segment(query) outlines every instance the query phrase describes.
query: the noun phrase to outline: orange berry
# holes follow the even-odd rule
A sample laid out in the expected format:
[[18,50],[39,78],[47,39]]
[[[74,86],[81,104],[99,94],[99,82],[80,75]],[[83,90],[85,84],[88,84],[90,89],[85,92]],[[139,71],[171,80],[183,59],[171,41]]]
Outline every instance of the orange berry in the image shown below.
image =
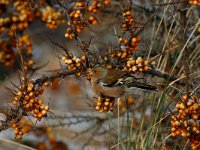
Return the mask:
[[177,135],[175,134],[177,133],[173,132],[172,131],[171,136],[175,137]]
[[97,20],[95,20],[91,23],[94,25],[96,25],[98,23]]
[[96,106],[97,105],[98,106],[102,106],[102,103],[101,102],[97,102]]
[[98,111],[100,111],[101,108],[98,106],[97,106],[94,108]]
[[43,113],[38,113],[37,116],[38,119],[41,119],[43,115],[41,114]]
[[44,117],[47,113],[47,111],[46,110],[42,110],[42,112],[41,112]]
[[49,106],[45,106],[44,109],[46,111],[50,110],[49,109]]
[[185,95],[181,98],[183,98],[183,100],[187,100],[187,95]]
[[94,16],[91,16],[87,19],[91,22],[95,20]]
[[198,114],[194,114],[193,116],[192,114],[192,117],[194,120],[198,120],[199,117]]
[[23,93],[21,92],[17,92],[17,96],[22,96]]
[[109,106],[110,103],[108,102],[104,102],[104,103],[105,106]]
[[17,126],[17,124],[15,123],[11,126],[14,128],[18,127]]

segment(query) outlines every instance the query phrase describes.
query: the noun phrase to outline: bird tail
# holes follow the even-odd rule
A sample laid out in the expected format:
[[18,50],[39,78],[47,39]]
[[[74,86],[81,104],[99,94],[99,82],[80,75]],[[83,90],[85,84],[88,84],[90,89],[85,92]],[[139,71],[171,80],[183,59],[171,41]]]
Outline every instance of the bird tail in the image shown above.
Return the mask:
[[135,81],[127,84],[125,85],[129,88],[134,87],[147,90],[151,90],[155,91],[157,88],[157,87],[143,83]]
[[128,88],[135,87],[140,89],[149,90],[155,91],[157,88],[157,87],[150,85],[149,85],[145,83],[139,82],[135,79],[131,78],[133,77],[130,78],[131,77],[127,78],[124,80],[119,81],[122,83],[120,84],[126,85]]

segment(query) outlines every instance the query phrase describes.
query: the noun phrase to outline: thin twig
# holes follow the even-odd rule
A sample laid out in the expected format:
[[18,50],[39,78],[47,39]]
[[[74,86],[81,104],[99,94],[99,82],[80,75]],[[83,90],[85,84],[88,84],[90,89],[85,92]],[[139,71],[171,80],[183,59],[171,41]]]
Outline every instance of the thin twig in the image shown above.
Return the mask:
[[[187,4],[187,2],[185,2],[181,4],[180,7],[180,17],[179,21],[180,25],[180,36],[181,34],[180,42],[180,44],[181,42],[180,47],[183,48],[187,40],[186,33],[187,18],[186,17],[187,12],[185,8],[186,8]],[[183,56],[182,59],[184,66],[186,77],[186,93],[188,98],[189,94],[189,52],[187,46],[185,46],[185,48],[183,52]]]
[[16,145],[29,150],[36,150],[36,149],[26,145],[18,143],[19,142],[16,142],[6,139],[0,137],[0,139],[1,141],[6,142],[10,144]]
[[175,2],[163,3],[153,3],[152,5],[156,6],[160,6],[173,5],[183,3],[189,0],[182,0],[180,1]]
[[[145,71],[145,73],[160,77],[165,79],[166,80],[173,81],[178,79],[178,77],[169,75],[168,73],[164,72],[161,71],[155,68],[151,69],[147,71]],[[183,82],[175,82],[183,86],[186,84]]]

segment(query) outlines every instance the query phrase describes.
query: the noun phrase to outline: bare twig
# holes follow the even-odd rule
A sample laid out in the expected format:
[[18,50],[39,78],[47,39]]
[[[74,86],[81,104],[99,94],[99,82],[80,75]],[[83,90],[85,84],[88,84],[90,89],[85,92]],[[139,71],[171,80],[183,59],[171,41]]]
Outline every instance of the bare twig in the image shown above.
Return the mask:
[[[145,72],[145,73],[160,77],[166,79],[164,80],[173,81],[178,79],[178,77],[169,75],[168,73],[164,72],[161,71],[155,68],[151,69]],[[175,82],[183,86],[186,84],[183,82]]]
[[[185,2],[180,5],[180,15],[179,19],[180,27],[180,36],[181,34],[180,41],[180,48],[183,48],[187,40],[186,33],[187,20],[186,15],[187,12],[185,8],[186,8],[187,4],[187,2]],[[189,94],[189,54],[187,46],[186,45],[184,50],[182,59],[184,66],[186,77],[186,93],[188,98]]]
[[51,81],[57,78],[63,78],[67,76],[72,75],[78,72],[79,71],[81,70],[70,70],[72,71],[66,70],[68,71],[58,72],[57,74],[46,76],[48,75],[44,75],[40,78],[37,78],[34,82],[35,86],[37,84],[41,85],[45,82],[47,81]]
[[185,2],[189,0],[182,0],[180,1],[173,2],[165,3],[154,3],[151,5],[158,6],[162,6],[171,5],[180,4]]

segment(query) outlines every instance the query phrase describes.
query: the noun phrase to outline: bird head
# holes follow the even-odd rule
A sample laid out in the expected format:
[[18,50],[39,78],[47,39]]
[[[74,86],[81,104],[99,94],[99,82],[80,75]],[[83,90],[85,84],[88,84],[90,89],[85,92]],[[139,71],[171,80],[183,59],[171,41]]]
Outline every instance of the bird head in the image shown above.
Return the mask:
[[95,67],[97,68],[93,68],[88,71],[89,74],[91,78],[104,78],[107,74],[107,69],[103,67]]

